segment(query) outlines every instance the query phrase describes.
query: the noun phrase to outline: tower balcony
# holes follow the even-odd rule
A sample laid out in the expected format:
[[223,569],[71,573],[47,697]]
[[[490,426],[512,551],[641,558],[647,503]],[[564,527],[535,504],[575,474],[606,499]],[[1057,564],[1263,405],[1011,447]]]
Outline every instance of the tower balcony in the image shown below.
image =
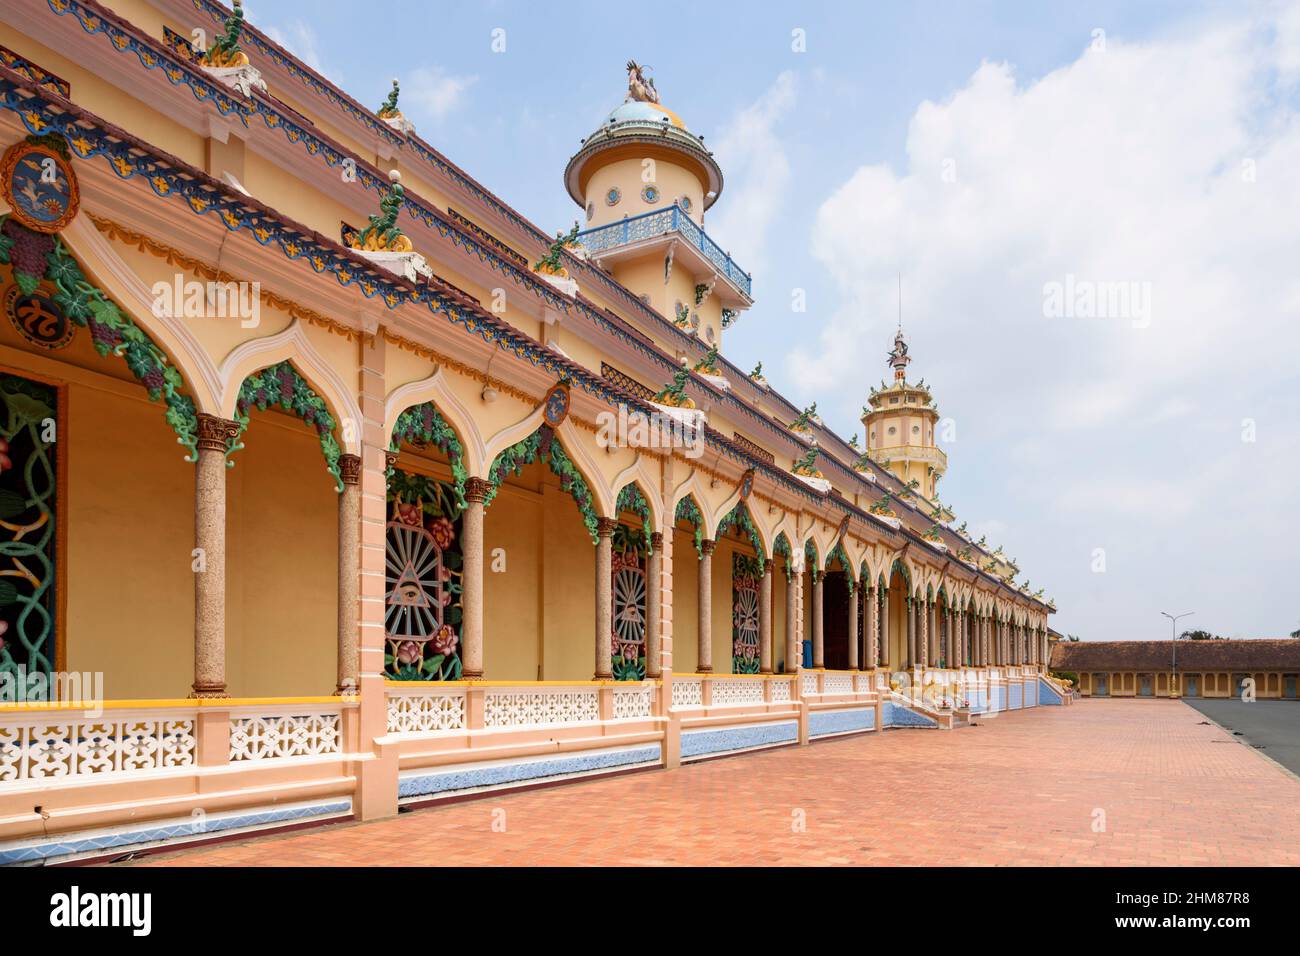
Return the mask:
[[676,203],[669,207],[644,213],[578,233],[577,239],[585,248],[591,258],[602,264],[636,256],[677,243],[674,261],[687,266],[699,277],[715,276],[723,281],[718,289],[724,300],[730,299],[740,307],[752,305],[752,276],[742,269]]

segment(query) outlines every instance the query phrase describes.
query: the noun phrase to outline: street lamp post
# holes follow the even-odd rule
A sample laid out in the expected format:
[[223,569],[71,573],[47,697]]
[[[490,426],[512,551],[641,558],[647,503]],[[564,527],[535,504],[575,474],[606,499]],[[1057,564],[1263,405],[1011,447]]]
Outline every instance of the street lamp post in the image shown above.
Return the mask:
[[1162,611],[1161,614],[1171,620],[1171,670],[1169,692],[1170,696],[1173,696],[1174,690],[1174,684],[1176,680],[1176,643],[1177,639],[1176,628],[1176,623],[1178,619],[1192,615],[1196,612],[1186,612],[1177,615],[1173,615]]

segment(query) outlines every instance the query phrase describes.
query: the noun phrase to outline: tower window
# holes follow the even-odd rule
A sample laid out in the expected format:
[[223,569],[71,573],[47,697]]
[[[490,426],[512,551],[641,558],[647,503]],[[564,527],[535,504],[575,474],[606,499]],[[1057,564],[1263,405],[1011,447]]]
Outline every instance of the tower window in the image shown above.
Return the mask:
[[692,202],[689,196],[683,195],[678,201],[681,208],[685,211],[689,213],[692,207]]
[[621,191],[616,187],[611,187],[607,192],[605,200],[608,206],[613,206],[618,204],[621,198]]
[[594,213],[594,203],[588,203],[586,207],[586,219],[589,223],[593,219]]
[[644,201],[649,204],[653,204],[659,202],[660,194],[658,188],[653,185],[647,185],[642,188],[641,195]]

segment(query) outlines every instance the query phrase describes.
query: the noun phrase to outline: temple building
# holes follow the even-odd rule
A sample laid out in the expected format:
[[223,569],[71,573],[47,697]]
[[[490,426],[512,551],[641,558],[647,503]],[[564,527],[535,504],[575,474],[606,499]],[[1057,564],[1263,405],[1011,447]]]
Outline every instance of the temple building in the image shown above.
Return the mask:
[[0,703],[0,862],[50,861],[318,820],[383,818],[403,805],[575,775],[673,767],[703,758],[893,727],[959,728],[976,715],[1070,701],[1069,689],[1047,675],[1049,599],[1020,581],[1016,561],[972,534],[941,499],[943,423],[899,328],[888,361],[894,380],[864,397],[865,445],[844,440],[766,381],[727,362],[723,340],[762,320],[752,277],[705,228],[706,212],[725,198],[723,170],[687,121],[663,104],[648,67],[627,63],[627,91],[585,139],[562,173],[579,222],[556,233],[533,224],[422,138],[402,109],[397,81],[383,104],[361,104],[229,8],[208,0],[8,0],[0,20]]
[[1275,639],[1203,639],[1171,641],[1062,641],[1054,644],[1050,656],[1051,668],[1075,684],[1083,697],[1143,697],[1242,698],[1244,693],[1258,699],[1297,699],[1297,686],[1300,681],[1300,638]]

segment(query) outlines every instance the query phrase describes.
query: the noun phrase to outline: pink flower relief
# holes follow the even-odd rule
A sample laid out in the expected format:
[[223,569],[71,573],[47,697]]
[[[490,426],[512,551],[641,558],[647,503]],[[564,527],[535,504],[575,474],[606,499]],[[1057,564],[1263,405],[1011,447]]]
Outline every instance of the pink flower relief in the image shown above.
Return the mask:
[[419,663],[422,658],[422,649],[419,643],[412,641],[404,641],[398,646],[396,655],[398,662],[404,665],[413,665]]
[[434,651],[439,654],[448,657],[455,653],[458,645],[458,636],[450,625],[444,624],[439,628],[432,641]]
[[443,516],[430,521],[427,526],[427,530],[432,536],[440,549],[445,550],[451,546],[455,539],[454,527],[450,521]]

